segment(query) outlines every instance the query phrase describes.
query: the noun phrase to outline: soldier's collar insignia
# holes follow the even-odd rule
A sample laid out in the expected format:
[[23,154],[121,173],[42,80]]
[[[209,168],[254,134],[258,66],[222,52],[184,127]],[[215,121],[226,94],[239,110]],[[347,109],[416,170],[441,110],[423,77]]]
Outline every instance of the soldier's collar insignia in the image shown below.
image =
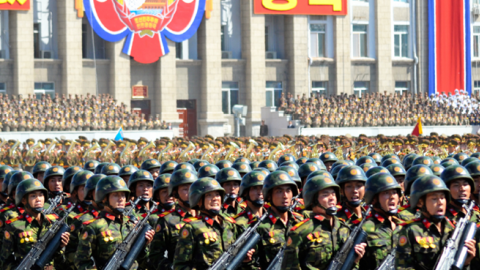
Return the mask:
[[205,222],[207,222],[211,227],[213,225],[214,221],[213,219],[207,216],[203,216],[205,217],[203,218]]
[[385,220],[385,218],[380,214],[379,213],[375,213],[375,218],[379,221],[383,223]]
[[277,219],[278,218],[274,217],[273,213],[270,213],[268,216],[268,217],[272,222],[274,225],[276,223]]
[[[186,212],[185,212],[181,209],[180,208],[176,210],[177,213],[183,218],[186,214]],[[176,211],[174,209],[172,210]]]
[[322,221],[326,218],[324,216],[320,215],[316,215],[314,218],[320,221]]
[[105,213],[105,217],[108,219],[112,220],[113,222],[115,220],[115,216],[108,213]]
[[431,224],[425,217],[424,219],[423,217],[422,222],[427,229],[429,229],[431,225]]
[[449,209],[449,211],[454,217],[458,215],[458,213],[453,207],[449,207],[448,211]]

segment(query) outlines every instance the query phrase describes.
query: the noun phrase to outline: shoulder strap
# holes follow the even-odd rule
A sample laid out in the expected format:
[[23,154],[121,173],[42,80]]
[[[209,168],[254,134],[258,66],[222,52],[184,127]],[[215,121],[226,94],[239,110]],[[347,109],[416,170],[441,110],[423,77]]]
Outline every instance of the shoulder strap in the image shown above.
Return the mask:
[[199,219],[195,217],[191,217],[183,219],[184,222],[189,223],[193,221],[195,221]]
[[91,223],[100,218],[102,217],[99,216],[97,217],[87,221],[83,222],[83,225],[87,225]]
[[311,219],[309,218],[306,219],[298,223],[289,230],[294,231],[304,224]]

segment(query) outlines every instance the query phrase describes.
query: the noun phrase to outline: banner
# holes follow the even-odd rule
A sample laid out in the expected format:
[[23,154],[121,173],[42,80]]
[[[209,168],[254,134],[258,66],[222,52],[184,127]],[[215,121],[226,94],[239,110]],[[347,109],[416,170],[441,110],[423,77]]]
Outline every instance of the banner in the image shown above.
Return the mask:
[[5,0],[1,1],[1,0],[0,1],[4,3],[0,3],[0,10],[29,10],[30,8],[30,1],[32,0]]
[[460,0],[456,1],[444,0],[428,0],[428,20],[429,60],[429,94],[440,93],[444,92],[446,94],[450,93],[455,94],[455,89],[461,89],[466,90],[469,95],[472,91],[471,64],[471,39],[470,16],[470,0]]
[[292,15],[301,15],[299,14],[308,15],[347,15],[347,0],[275,0],[254,0],[254,14],[274,14],[283,15],[287,14]]
[[[103,39],[110,42],[117,42],[126,38],[122,52],[133,57],[135,61],[147,64],[155,62],[161,57],[169,52],[166,37],[175,42],[181,42],[190,38],[195,34],[202,20],[206,7],[206,1],[210,3],[213,0],[84,0],[85,15],[95,32]],[[207,9],[207,13],[211,10],[208,4]]]

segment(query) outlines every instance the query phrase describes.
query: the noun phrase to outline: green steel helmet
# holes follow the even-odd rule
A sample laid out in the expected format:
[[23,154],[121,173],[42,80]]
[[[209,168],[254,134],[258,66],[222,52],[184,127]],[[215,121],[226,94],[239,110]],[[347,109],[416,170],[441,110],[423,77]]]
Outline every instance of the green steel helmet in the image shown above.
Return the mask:
[[440,191],[444,191],[447,197],[447,202],[450,201],[450,192],[446,185],[442,180],[442,179],[436,176],[432,175],[424,175],[419,178],[412,184],[410,196],[410,208],[415,209],[419,200],[421,198],[429,193]]
[[432,171],[428,166],[424,165],[414,165],[409,169],[408,169],[406,174],[405,177],[404,185],[405,193],[406,195],[410,195],[410,190],[411,186],[414,182],[416,180],[420,177],[426,175],[434,175]]
[[197,171],[202,167],[208,164],[211,164],[208,161],[204,160],[197,160],[193,165],[196,171]]
[[169,196],[173,196],[173,191],[179,186],[185,184],[191,184],[198,180],[197,174],[187,169],[181,169],[177,171],[174,171],[170,179],[170,182],[168,186],[168,192]]
[[468,171],[472,177],[480,176],[480,159],[479,161],[475,161],[468,163],[465,167]]
[[[41,172],[44,172],[53,165],[45,161],[40,161],[35,164],[32,170],[32,173],[35,178],[37,174]],[[0,166],[0,178],[3,178],[4,177],[6,173],[2,173],[4,170],[1,168],[5,167],[10,169],[11,170],[13,169],[9,166],[3,165],[4,166]],[[2,176],[3,174],[3,177]]]
[[453,156],[453,158],[459,162],[460,163],[464,160],[468,158],[469,156],[468,154],[461,152],[463,153],[458,153]]
[[250,162],[250,166],[252,169],[252,170],[259,167],[260,161],[252,161],[254,162]]
[[118,175],[121,176],[129,176],[133,174],[134,172],[138,171],[138,168],[132,165],[124,165],[120,170]]
[[65,170],[62,166],[52,166],[45,171],[44,176],[44,183],[48,184],[48,181],[50,177],[57,176],[61,176],[63,179],[63,177]]
[[314,201],[318,199],[318,192],[327,188],[333,188],[335,191],[337,199],[337,204],[339,204],[341,199],[340,194],[340,187],[331,176],[327,175],[316,175],[306,181],[305,185],[302,191],[302,196],[304,200],[306,210],[307,209],[312,209],[316,202]]
[[265,179],[262,191],[265,201],[268,201],[268,195],[273,188],[279,186],[286,185],[290,185],[293,195],[294,196],[298,195],[298,191],[297,184],[291,178],[288,173],[280,170],[270,173]]
[[434,157],[431,157],[435,165],[436,164],[440,164],[442,160],[441,159],[441,158],[437,156],[432,156]]
[[381,164],[381,166],[386,168],[387,167],[392,164],[401,164],[401,163],[398,159],[392,158],[384,160]]
[[88,195],[91,191],[95,191],[97,184],[99,181],[108,176],[101,174],[94,174],[88,179],[85,185],[83,200],[87,200],[88,196]]
[[376,195],[384,191],[395,189],[400,196],[402,190],[401,187],[395,179],[390,173],[378,173],[369,177],[365,185],[365,194],[364,199],[366,204],[371,204]]
[[197,171],[196,171],[195,167],[191,164],[187,162],[184,162],[180,163],[175,167],[174,172],[178,170],[185,169],[189,170],[194,173],[196,174]]
[[226,182],[231,181],[242,181],[242,178],[237,170],[233,168],[225,168],[223,169],[222,169],[216,173],[215,178],[221,185]]
[[97,184],[96,186],[95,193],[95,201],[98,205],[99,204],[108,196],[106,195],[117,192],[125,192],[128,199],[130,192],[130,191],[127,187],[127,185],[123,179],[121,177],[112,175],[101,179]]
[[5,165],[1,165],[0,168],[0,179],[4,179],[6,175],[7,174],[12,171],[13,171],[13,168],[9,167],[11,166]]
[[360,169],[361,167],[365,173],[370,169],[378,166],[377,163],[372,164],[370,163],[365,163],[361,165],[359,165]]
[[435,176],[439,176],[439,178],[441,174],[445,169],[446,168],[439,164],[435,164],[431,166],[430,167],[430,168]]
[[236,159],[233,163],[242,162],[250,163],[250,160],[244,157],[240,157]]
[[278,167],[276,163],[274,161],[270,160],[264,160],[259,163],[258,167],[265,168],[269,170],[271,172],[275,171]]
[[199,169],[197,175],[198,178],[208,177],[215,178],[216,174],[220,171],[218,167],[215,165],[211,164],[207,164]]
[[384,156],[383,156],[381,160],[381,164],[382,163],[386,160],[392,158],[394,158],[398,160],[399,162],[400,160],[400,158],[395,154],[388,154]]
[[96,167],[101,163],[96,160],[90,160],[86,162],[85,161],[84,168],[82,169],[87,170],[94,172],[96,168]]
[[290,161],[295,162],[296,160],[296,158],[291,154],[285,154],[283,155],[278,159],[277,164],[282,164],[283,162]]
[[475,190],[474,181],[472,177],[466,168],[462,166],[458,165],[452,165],[447,168],[441,173],[440,178],[445,182],[448,187],[450,183],[451,182],[458,179],[464,179],[468,181],[471,187],[471,191],[473,192]]
[[12,196],[19,183],[25,180],[34,178],[32,174],[26,171],[21,171],[14,173],[10,178],[8,186],[8,195],[11,196]]
[[231,168],[233,164],[231,161],[227,160],[222,160],[218,161],[215,165],[220,169],[227,168]]
[[406,175],[406,171],[404,167],[400,164],[392,164],[386,167],[386,168],[392,176],[404,176]]
[[298,175],[303,179],[307,178],[312,172],[319,171],[320,169],[317,164],[308,162],[301,165],[300,166],[298,170]]
[[332,164],[331,170],[333,170],[336,166],[343,165],[347,166],[351,165],[355,165],[353,164],[348,163],[346,160],[340,160]]
[[194,165],[195,162],[199,161],[199,159],[194,158],[187,161],[187,163],[190,163],[192,165]]
[[402,164],[407,171],[411,166],[412,166],[413,162],[419,155],[415,154],[416,153],[412,153],[405,156],[402,162]]
[[44,195],[45,201],[45,203],[48,199],[48,194],[47,190],[39,180],[32,178],[26,180],[19,183],[16,189],[15,196],[15,205],[19,206],[21,205],[21,201],[24,196],[32,192],[37,191],[42,191]]
[[241,173],[245,174],[251,172],[252,170],[249,164],[250,163],[242,162],[237,162],[239,163],[234,163],[232,166],[232,168],[236,169],[239,173]]
[[154,179],[152,175],[149,171],[140,169],[131,175],[128,182],[128,188],[131,190],[135,188],[137,182],[144,181],[148,181],[152,183],[153,186],[154,182]]
[[140,167],[141,170],[146,170],[148,171],[156,168],[160,168],[161,167],[161,163],[156,159],[148,159],[143,162],[142,163]]
[[377,167],[370,168],[365,174],[367,178],[368,178],[378,173],[390,173],[388,169],[382,166],[375,166]]
[[324,163],[318,158],[311,158],[307,160],[307,163],[314,163],[322,170],[327,170],[327,169]]
[[279,163],[279,167],[288,166],[293,168],[297,170],[298,172],[299,166],[299,165],[293,161],[286,161],[282,163]]
[[205,177],[199,179],[192,184],[189,189],[189,202],[190,206],[194,209],[199,209],[198,205],[203,196],[208,193],[214,191],[219,191],[221,198],[222,203],[225,196],[225,190],[221,186],[215,179],[209,177]]
[[114,163],[110,163],[102,167],[101,174],[110,175],[117,175],[117,177],[119,173],[121,168],[120,167],[118,164]]
[[333,168],[332,169],[330,172],[330,173],[333,177],[335,179],[337,178],[339,171],[343,168],[347,166],[348,165],[345,165],[341,164],[343,165],[338,165]]
[[326,152],[322,154],[321,154],[319,158],[323,163],[328,162],[334,162],[338,161],[338,159],[335,154],[334,154],[330,152]]
[[446,168],[453,165],[459,165],[459,162],[455,159],[447,157],[443,160],[442,160],[440,164]]
[[338,174],[336,179],[336,183],[341,186],[343,184],[352,181],[358,181],[365,182],[367,181],[367,177],[364,172],[363,169],[358,166],[354,165],[350,165],[345,167],[340,170]]
[[297,184],[298,185],[302,186],[302,182],[300,177],[298,173],[294,168],[287,166],[283,166],[281,167],[280,167],[276,170],[279,170],[287,172],[293,181],[294,180]]
[[175,168],[178,164],[177,162],[173,161],[167,161],[161,165],[159,172],[159,174],[169,173],[169,174],[173,173],[173,172]]
[[239,197],[245,198],[248,194],[246,194],[248,188],[255,186],[263,186],[265,178],[268,176],[263,173],[264,172],[258,171],[253,171],[251,172],[246,174],[242,179],[239,190]]
[[308,158],[306,157],[302,157],[298,159],[295,161],[299,166],[300,166],[305,163],[307,162]]
[[376,165],[380,165],[382,157],[380,154],[376,153],[370,153],[368,156],[372,157],[375,161],[378,164]]
[[348,163],[348,167],[349,166],[356,165],[354,164],[356,163],[351,160],[346,160],[344,161]]
[[413,161],[412,166],[417,165],[424,165],[429,167],[430,166],[434,164],[432,159],[430,157],[424,156],[419,156]]
[[107,164],[111,164],[107,162],[102,162],[104,163],[99,163],[95,168],[94,173],[97,174],[101,174],[101,172],[104,166],[109,165]]
[[333,176],[328,172],[324,170],[320,170],[318,171],[313,172],[309,175],[308,176],[306,180],[307,180],[307,181],[312,178],[319,175],[329,176],[329,177],[333,178]]
[[475,161],[480,161],[478,158],[473,157],[469,157],[465,159],[461,162],[461,165],[465,167],[468,163]]
[[11,176],[17,172],[19,172],[15,170],[11,170],[13,171],[8,172],[5,176],[3,180],[2,187],[2,193],[6,196],[8,196],[8,187],[10,180]]
[[476,152],[476,153],[471,154],[471,157],[475,157],[480,159],[480,152]]
[[78,187],[84,185],[86,185],[86,182],[95,174],[92,172],[87,170],[84,170],[77,172],[72,178],[70,185],[70,193],[74,193],[72,192]]
[[68,168],[67,168],[64,173],[62,177],[62,185],[64,190],[66,191],[68,190],[66,187],[71,184],[69,183],[72,181],[72,177],[78,172],[84,170],[79,166],[72,166]]
[[264,168],[256,168],[251,171],[259,171],[265,174],[266,176],[270,174],[270,171],[268,169]]
[[366,163],[369,164],[376,164],[376,162],[374,158],[369,156],[364,156],[360,157],[356,162],[356,165],[359,166]]
[[[155,193],[156,195],[158,191],[164,188],[168,188],[171,178],[171,174],[166,173],[158,176],[155,180],[153,186],[153,193],[155,198]],[[156,200],[159,201],[158,197]]]

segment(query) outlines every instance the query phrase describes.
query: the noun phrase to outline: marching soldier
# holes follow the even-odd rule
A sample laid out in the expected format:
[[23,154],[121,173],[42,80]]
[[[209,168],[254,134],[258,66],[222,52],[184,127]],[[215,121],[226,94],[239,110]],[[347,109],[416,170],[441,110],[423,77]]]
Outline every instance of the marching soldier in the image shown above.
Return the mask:
[[240,186],[239,193],[239,197],[243,199],[246,203],[246,207],[236,218],[237,224],[241,225],[246,229],[250,223],[263,215],[266,210],[263,206],[264,206],[264,199],[262,191],[263,183],[267,175],[262,172],[254,170],[243,177]]
[[239,214],[246,208],[247,204],[246,202],[242,202],[242,198],[238,195],[242,178],[237,170],[233,168],[224,168],[216,174],[215,178],[225,190],[226,194],[225,193],[226,198],[222,205],[222,212],[226,214],[234,216]]
[[365,182],[368,180],[363,170],[357,166],[353,165],[351,166],[346,166],[340,170],[336,179],[336,183],[341,187],[341,191],[343,196],[341,207],[337,215],[339,217],[345,220],[345,222],[348,226],[353,227],[357,225],[363,217],[363,212],[366,210],[362,206],[362,202],[364,198],[365,192]]

